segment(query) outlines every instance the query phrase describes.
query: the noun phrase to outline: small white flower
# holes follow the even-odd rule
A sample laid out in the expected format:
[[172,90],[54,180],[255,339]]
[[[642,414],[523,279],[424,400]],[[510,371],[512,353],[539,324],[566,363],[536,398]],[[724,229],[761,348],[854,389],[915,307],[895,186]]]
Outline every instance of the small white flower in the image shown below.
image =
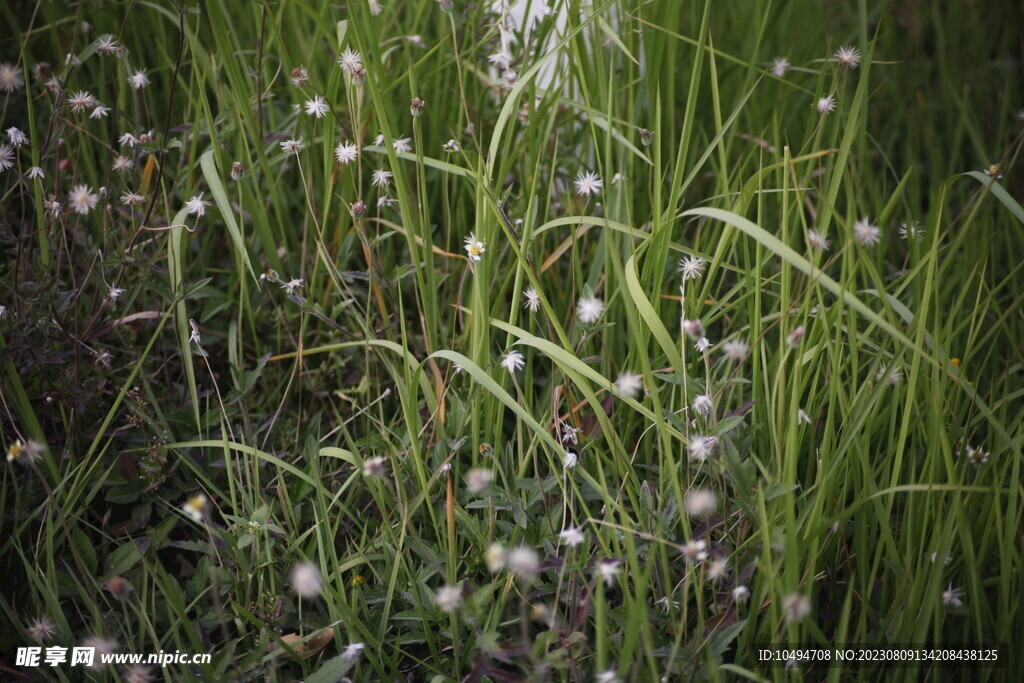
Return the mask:
[[122,155],[117,155],[112,164],[112,170],[124,173],[130,171],[134,168],[134,162],[130,157]]
[[115,55],[120,52],[123,48],[117,44],[116,40],[111,36],[105,36],[98,39],[95,50],[97,54],[108,56]]
[[150,80],[146,74],[145,70],[137,70],[128,77],[128,82],[133,89],[139,90],[149,85]]
[[925,230],[918,221],[910,220],[902,223],[898,232],[903,239],[907,241],[913,240],[922,241],[925,233]]
[[728,359],[734,361],[742,361],[746,356],[749,350],[749,345],[744,341],[740,339],[732,339],[722,344],[722,348],[723,352]]
[[605,306],[603,301],[594,297],[585,297],[578,300],[576,311],[577,317],[581,323],[589,325],[597,322],[604,312]]
[[707,545],[704,540],[692,539],[682,546],[681,551],[684,557],[688,562],[695,563],[702,562],[707,556]]
[[24,85],[23,72],[18,66],[8,63],[0,64],[0,90],[9,94],[20,88]]
[[190,338],[189,339],[190,343],[195,343],[197,346],[200,345],[201,339],[201,335],[200,330],[198,325],[194,319],[189,319],[189,323],[191,330]]
[[411,138],[400,138],[394,140],[392,144],[397,153],[407,153],[412,151],[411,142]]
[[611,587],[614,583],[620,571],[620,561],[612,559],[601,559],[597,564],[595,568],[597,573],[604,581],[607,587]]
[[288,295],[294,295],[302,288],[303,284],[303,279],[293,279],[286,282],[281,285]]
[[524,300],[523,307],[534,313],[539,309],[541,301],[539,295],[534,287],[531,286],[522,292]]
[[57,627],[47,617],[40,617],[32,620],[26,629],[33,640],[39,644],[50,641],[57,632]]
[[126,132],[119,137],[119,143],[123,146],[127,145],[128,147],[132,148],[140,142],[135,136],[130,133]]
[[360,53],[348,48],[337,57],[337,62],[343,71],[350,74],[361,69],[363,65],[362,58]]
[[575,451],[571,450],[567,450],[563,456],[563,465],[564,469],[571,469],[575,467],[578,463],[578,455]]
[[385,472],[386,458],[382,456],[376,456],[364,460],[362,471],[363,476],[366,478],[378,478],[383,477]]
[[958,608],[962,606],[962,589],[954,589],[950,583],[948,587],[943,593],[942,598],[943,604],[948,607]]
[[343,658],[348,661],[352,661],[358,658],[361,654],[365,646],[363,642],[353,642],[346,646],[342,654]]
[[902,371],[899,365],[894,364],[890,366],[881,366],[876,374],[876,381],[882,380],[884,378],[887,385],[892,386],[896,386],[902,382]]
[[855,69],[859,66],[861,58],[859,51],[854,46],[846,46],[838,49],[835,54],[834,57],[839,66],[844,68]]
[[185,207],[189,215],[194,215],[198,217],[204,216],[205,214],[206,207],[211,205],[212,203],[203,199],[203,193],[199,193],[191,198],[185,203]]
[[595,678],[595,683],[621,683],[621,680],[618,676],[616,670],[610,668],[609,670],[603,671],[597,674]]
[[70,205],[75,212],[81,215],[86,215],[95,208],[99,200],[99,196],[93,192],[89,186],[82,184],[73,187],[68,197]]
[[790,67],[790,63],[786,57],[777,57],[772,62],[772,72],[774,76],[781,78],[785,76]]
[[0,145],[0,172],[6,171],[13,167],[14,163],[14,151],[10,145]]
[[578,434],[582,432],[582,429],[574,427],[568,423],[562,421],[561,428],[560,440],[563,445],[569,443],[576,445],[578,442]]
[[96,120],[106,118],[111,110],[111,108],[103,106],[101,103],[97,103],[91,112],[89,118]]
[[92,94],[86,91],[78,91],[68,98],[68,104],[72,111],[78,113],[85,111],[85,109],[95,106],[96,100]]
[[435,599],[436,604],[440,610],[446,613],[454,612],[462,603],[462,590],[461,586],[455,586],[447,585],[440,588],[437,592]]
[[795,593],[784,596],[782,604],[782,608],[787,622],[795,622],[800,621],[805,618],[810,614],[810,602],[805,596]]
[[28,137],[21,129],[12,126],[11,128],[7,129],[6,133],[11,143],[15,147],[19,147],[30,142]]
[[42,168],[37,166],[33,166],[26,172],[26,177],[30,179],[45,179],[45,173]]
[[484,555],[484,559],[491,573],[496,573],[504,569],[506,562],[506,553],[503,547],[500,543],[495,542],[490,545]]
[[793,329],[787,337],[787,343],[792,347],[798,346],[802,341],[806,333],[805,326],[801,325]]
[[303,142],[303,138],[299,137],[298,139],[292,138],[281,142],[280,147],[285,153],[296,154],[304,147]]
[[342,164],[348,164],[356,160],[358,155],[358,148],[355,144],[342,141],[340,141],[335,149],[334,155],[337,161]]
[[881,229],[871,224],[867,218],[862,218],[854,223],[853,228],[853,234],[856,241],[863,246],[874,246],[880,241]]
[[698,394],[694,399],[692,406],[694,411],[698,414],[705,416],[709,415],[713,409],[713,401],[707,394]]
[[482,241],[477,239],[472,232],[464,241],[464,249],[466,250],[469,260],[475,263],[482,261],[482,256],[486,249],[485,243]]
[[808,243],[811,248],[818,251],[823,251],[829,249],[829,241],[825,235],[813,229],[808,231],[807,238]]
[[559,537],[564,543],[570,547],[575,547],[581,544],[585,541],[585,536],[577,527],[569,527],[559,532]]
[[309,562],[302,562],[294,565],[291,575],[292,588],[299,597],[306,599],[311,599],[316,597],[321,593],[323,586],[321,575],[319,569],[313,564]]
[[702,258],[689,256],[680,260],[679,265],[679,269],[682,275],[683,281],[700,278],[702,275],[707,262]]
[[490,469],[482,468],[472,468],[467,472],[466,479],[467,489],[474,495],[480,495],[486,492],[490,487],[493,481],[493,473]]
[[208,501],[206,495],[202,493],[198,493],[188,498],[181,509],[195,522],[200,523],[203,521]]
[[378,0],[367,0],[369,10],[372,16],[376,16],[380,14],[383,10],[382,6]]
[[501,362],[501,366],[505,368],[510,374],[514,374],[520,370],[525,366],[525,358],[520,352],[513,350],[503,356]]
[[460,147],[458,143],[453,139],[449,139],[449,141],[444,144],[442,148],[444,151],[451,152],[456,152],[460,151]]
[[619,392],[628,397],[633,398],[643,389],[643,376],[629,371],[624,371],[619,374],[615,382],[615,385]]
[[708,489],[694,489],[687,492],[684,503],[687,514],[691,516],[698,517],[706,516],[714,512],[717,508],[717,498],[714,492]]
[[712,436],[695,435],[691,437],[687,444],[687,451],[690,459],[701,461],[706,460],[715,450],[717,443],[717,438]]
[[509,70],[513,57],[509,51],[505,49],[502,49],[488,56],[488,62],[503,70]]
[[52,194],[44,203],[44,206],[47,214],[52,218],[54,218],[58,216],[63,208],[61,204]]
[[24,465],[32,464],[39,461],[46,450],[45,444],[31,439],[26,442],[18,439],[9,446],[7,453],[7,462],[18,462]]
[[324,97],[318,95],[310,100],[306,100],[304,105],[306,114],[312,116],[314,116],[319,119],[323,117],[330,109]]
[[816,106],[818,113],[823,115],[834,111],[836,106],[836,99],[831,95],[820,97],[817,101]]
[[120,200],[122,204],[131,207],[142,203],[145,199],[144,195],[138,192],[130,190],[126,190],[121,196]]
[[698,339],[694,346],[695,350],[699,353],[705,353],[711,348],[712,344],[706,337],[701,337],[703,338]]
[[576,177],[575,182],[577,193],[581,196],[595,195],[600,193],[603,185],[603,182],[597,174],[591,171],[585,173],[581,171]]
[[708,577],[711,581],[716,582],[725,578],[728,574],[728,561],[723,558],[717,558],[710,563],[707,572]]
[[525,580],[531,580],[535,575],[539,566],[539,558],[537,552],[532,548],[525,546],[521,546],[507,553],[506,560],[506,564],[513,573]]
[[683,319],[681,322],[681,326],[684,332],[693,339],[698,339],[704,335],[704,328],[700,319]]
[[798,424],[801,423],[811,424],[812,420],[808,415],[803,409],[798,409]]
[[732,590],[731,595],[733,601],[739,603],[745,602],[749,599],[750,593],[749,589],[744,585],[738,585]]
[[385,187],[389,184],[393,174],[389,171],[381,169],[373,172],[372,177],[372,184],[376,187],[381,188]]

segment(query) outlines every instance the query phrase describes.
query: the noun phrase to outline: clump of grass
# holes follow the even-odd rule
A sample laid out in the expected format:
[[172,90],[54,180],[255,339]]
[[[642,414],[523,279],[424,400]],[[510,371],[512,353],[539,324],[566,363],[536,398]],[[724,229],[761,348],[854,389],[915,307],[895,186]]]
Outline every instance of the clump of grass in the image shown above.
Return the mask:
[[[211,662],[163,668],[169,678],[416,680],[680,680],[778,676],[755,656],[757,644],[1020,643],[1021,285],[1018,83],[1004,65],[1020,51],[1012,26],[967,5],[944,17],[891,3],[689,3],[612,0],[561,3],[355,2],[342,6],[304,2],[181,6],[41,3],[26,15],[4,7],[1,128],[3,429],[8,458],[0,490],[0,566],[5,652],[32,642],[122,652],[211,652]],[[884,672],[916,680],[936,664]],[[117,675],[143,681],[159,672],[134,669]]]

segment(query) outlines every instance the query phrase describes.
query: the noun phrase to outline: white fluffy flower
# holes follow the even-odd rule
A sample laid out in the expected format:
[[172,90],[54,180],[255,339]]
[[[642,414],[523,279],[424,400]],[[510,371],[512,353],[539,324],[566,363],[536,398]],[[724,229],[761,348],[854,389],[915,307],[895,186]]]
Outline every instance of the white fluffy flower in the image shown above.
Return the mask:
[[534,287],[531,286],[522,292],[524,300],[523,307],[534,313],[539,309],[541,301],[539,295]]
[[687,444],[687,449],[688,455],[692,460],[704,461],[713,453],[717,444],[717,438],[712,436],[695,435],[691,437]]
[[539,557],[536,551],[532,548],[525,546],[521,546],[507,553],[506,559],[506,563],[510,570],[522,579],[527,580],[531,580],[538,570],[539,566]]
[[679,261],[679,267],[683,280],[697,279],[702,276],[706,263],[703,258],[688,256]]
[[310,599],[317,597],[322,590],[323,586],[322,578],[318,569],[315,565],[309,562],[303,562],[295,565],[291,574],[291,581],[293,589],[301,598]]
[[705,416],[709,415],[713,409],[713,401],[707,394],[698,394],[694,399],[692,406],[694,411],[698,414]]
[[337,62],[343,71],[350,74],[361,69],[363,65],[362,58],[360,53],[348,48],[337,57]]
[[575,547],[583,543],[585,539],[584,535],[577,527],[568,527],[560,532],[559,535],[560,539],[569,547]]
[[188,214],[200,217],[204,216],[205,214],[206,207],[211,205],[212,203],[203,199],[203,193],[200,193],[192,197],[185,203],[185,207]]
[[628,397],[633,398],[643,389],[643,376],[629,371],[624,371],[619,374],[615,382],[615,385],[619,392]]
[[577,318],[584,324],[592,324],[597,322],[604,312],[605,306],[603,301],[594,297],[583,297],[578,301],[576,310]]
[[831,95],[820,97],[817,101],[816,106],[818,113],[823,115],[834,111],[836,106],[836,99]]
[[137,70],[129,76],[128,81],[131,87],[136,90],[146,87],[150,82],[150,80],[146,74],[145,70]]
[[779,78],[784,77],[790,67],[790,62],[784,57],[774,58],[771,66],[773,75]]
[[6,133],[12,145],[16,147],[19,147],[29,142],[29,138],[23,131],[16,127],[12,127],[7,129]]
[[853,228],[853,234],[856,241],[863,246],[872,246],[876,244],[880,241],[881,229],[871,224],[867,218],[862,218],[854,223]]
[[687,492],[684,502],[687,514],[691,516],[700,517],[708,515],[714,512],[717,508],[717,498],[714,492],[708,489],[694,489]]
[[839,66],[844,68],[855,69],[858,67],[862,57],[856,47],[849,46],[838,48],[834,57]]
[[99,196],[93,192],[89,186],[81,184],[73,187],[68,197],[72,210],[81,215],[86,215],[97,206]]
[[462,591],[461,586],[453,586],[447,585],[440,588],[436,593],[435,601],[439,609],[446,613],[450,613],[456,610],[462,603]]
[[392,172],[381,169],[373,172],[372,177],[372,184],[376,187],[381,188],[385,187],[389,184],[392,177]]

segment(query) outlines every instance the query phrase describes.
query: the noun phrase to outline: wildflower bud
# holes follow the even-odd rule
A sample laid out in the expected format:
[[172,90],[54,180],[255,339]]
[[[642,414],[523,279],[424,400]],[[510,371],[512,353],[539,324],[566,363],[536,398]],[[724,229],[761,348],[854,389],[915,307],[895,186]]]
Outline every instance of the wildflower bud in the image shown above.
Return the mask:
[[140,134],[138,140],[141,143],[148,143],[152,141],[153,135],[152,131]]
[[104,582],[104,587],[115,597],[119,599],[123,599],[127,597],[130,592],[130,587],[126,579],[120,576],[115,576]]
[[414,97],[411,101],[411,106],[410,108],[412,117],[419,117],[422,113],[425,103],[422,99],[418,97]]
[[787,340],[788,344],[794,347],[799,345],[805,335],[805,328],[801,325],[796,328],[788,335]]
[[354,68],[351,73],[351,78],[353,86],[359,86],[363,85],[365,78],[365,68],[361,67]]
[[360,218],[364,215],[366,210],[366,206],[364,202],[360,200],[351,205],[350,210],[352,217],[356,220]]
[[244,168],[243,164],[239,161],[235,161],[232,166],[231,173],[231,178],[236,181],[238,181],[242,179],[244,175]]
[[302,67],[297,67],[291,71],[291,82],[296,87],[301,87],[307,84],[309,79],[308,69]]
[[641,141],[644,146],[648,146],[651,144],[653,136],[653,132],[645,128],[640,130],[640,135]]

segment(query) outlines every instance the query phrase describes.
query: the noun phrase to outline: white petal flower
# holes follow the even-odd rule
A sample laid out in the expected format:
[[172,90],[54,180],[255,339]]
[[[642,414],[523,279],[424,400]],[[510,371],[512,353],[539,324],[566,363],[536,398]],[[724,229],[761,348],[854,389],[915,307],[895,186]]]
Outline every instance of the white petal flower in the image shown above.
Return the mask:
[[99,200],[99,196],[93,192],[89,186],[82,184],[74,186],[69,194],[69,203],[74,211],[81,215],[86,215],[97,206]]
[[581,171],[576,177],[575,182],[577,193],[581,196],[595,195],[600,193],[603,185],[603,182],[597,174],[591,171],[585,173]]
[[306,100],[304,105],[306,114],[318,118],[322,118],[330,109],[324,97],[317,95],[312,100]]
[[303,562],[295,565],[292,570],[291,579],[292,586],[295,593],[302,598],[309,599],[315,598],[321,593],[323,586],[321,575],[318,568],[313,564],[309,562]]
[[790,67],[789,61],[784,57],[774,58],[771,66],[773,75],[779,78],[784,77]]
[[461,586],[456,586],[446,585],[439,589],[436,594],[435,601],[439,609],[446,613],[454,612],[462,603],[462,590]]
[[363,65],[361,54],[348,47],[346,50],[341,53],[337,59],[337,62],[343,71],[350,74],[361,69]]
[[15,153],[12,147],[8,145],[0,145],[0,173],[8,170],[14,166]]
[[570,547],[575,547],[583,543],[585,539],[584,535],[577,527],[569,527],[559,532],[559,537],[564,543]]
[[342,164],[349,164],[356,160],[358,156],[358,148],[355,144],[342,141],[340,141],[335,149],[334,154],[337,161]]
[[23,131],[16,127],[12,127],[7,129],[6,133],[11,143],[15,147],[19,147],[29,142],[29,138]]
[[501,366],[505,368],[510,374],[514,374],[520,370],[525,366],[525,358],[520,352],[513,350],[503,356],[501,362]]
[[816,106],[818,113],[823,115],[834,111],[836,106],[836,99],[831,95],[820,97],[817,101]]
[[212,203],[203,199],[203,193],[199,193],[191,198],[185,203],[185,207],[189,215],[194,215],[198,217],[201,217],[205,215],[206,207],[211,205]]
[[539,309],[541,301],[539,295],[534,287],[531,286],[522,292],[524,300],[523,307],[534,313]]
[[469,260],[475,263],[481,262],[483,253],[487,250],[484,242],[476,238],[472,232],[464,241],[464,247],[467,253]]
[[280,142],[280,147],[285,153],[296,154],[304,147],[303,142],[303,137],[296,138],[298,139],[293,138]]
[[717,443],[717,438],[712,436],[695,435],[691,437],[687,444],[687,451],[690,458],[694,460],[703,461],[707,459],[715,450]]
[[838,48],[834,57],[839,66],[850,69],[857,69],[861,60],[861,56],[856,47],[850,46]]
[[380,188],[385,187],[389,184],[393,174],[391,172],[381,169],[373,172],[372,177],[372,184],[376,187]]
[[129,76],[128,81],[131,87],[136,90],[140,90],[150,84],[150,80],[146,74],[145,70],[137,70]]
[[696,279],[702,276],[706,263],[703,258],[688,256],[679,261],[679,268],[682,274],[682,280]]

